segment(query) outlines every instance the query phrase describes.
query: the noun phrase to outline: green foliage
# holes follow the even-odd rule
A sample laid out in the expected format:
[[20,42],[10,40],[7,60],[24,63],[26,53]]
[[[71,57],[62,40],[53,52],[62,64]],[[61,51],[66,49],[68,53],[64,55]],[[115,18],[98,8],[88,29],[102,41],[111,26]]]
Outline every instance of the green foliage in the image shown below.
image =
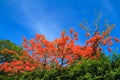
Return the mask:
[[17,52],[18,52],[23,49],[22,48],[22,47],[17,46],[17,45],[12,42],[8,40],[0,40],[0,50],[7,48],[8,49],[13,50]]
[[101,58],[93,60],[89,59],[87,60],[83,59],[79,61],[79,60],[72,64],[73,65],[68,66],[68,68],[58,69],[54,68],[50,70],[47,70],[41,71],[38,69],[31,72],[27,72],[22,74],[18,74],[10,76],[2,75],[0,76],[0,80],[119,80],[120,78],[120,59],[119,55],[115,56],[118,58],[113,57],[116,55],[113,55],[112,58],[108,57],[107,57],[103,55]]
[[[8,40],[0,40],[0,50],[7,49],[15,51],[19,53],[20,53],[21,50],[23,50],[22,47],[18,46],[10,41]],[[12,60],[14,56],[12,56],[9,54],[1,54],[0,52],[0,63],[6,62],[7,61],[8,62]]]

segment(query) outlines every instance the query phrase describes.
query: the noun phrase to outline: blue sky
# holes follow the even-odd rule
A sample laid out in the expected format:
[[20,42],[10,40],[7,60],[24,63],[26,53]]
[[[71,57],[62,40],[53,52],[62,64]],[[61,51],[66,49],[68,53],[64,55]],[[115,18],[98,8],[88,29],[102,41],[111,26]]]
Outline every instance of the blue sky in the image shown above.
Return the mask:
[[[36,33],[43,34],[45,35],[48,40],[52,40],[60,36],[60,32],[64,30],[66,30],[66,32],[69,32],[69,30],[71,27],[75,29],[75,31],[78,31],[79,33],[79,40],[77,43],[81,45],[83,45],[84,44],[86,39],[85,36],[85,31],[83,30],[79,27],[79,23],[83,21],[84,17],[86,19],[89,25],[89,27],[94,28],[92,27],[93,22],[96,18],[95,14],[95,10],[102,13],[101,21],[102,20],[108,19],[109,23],[117,24],[116,25],[116,27],[112,30],[111,35],[120,38],[120,31],[119,33],[120,25],[120,19],[120,12],[119,7],[120,7],[119,3],[120,3],[118,0],[0,0],[0,39],[3,40],[8,39],[18,45],[21,45],[22,41],[23,41],[22,36],[24,36],[29,39],[34,37]],[[111,47],[113,48],[120,47],[119,45],[115,44],[116,45]]]

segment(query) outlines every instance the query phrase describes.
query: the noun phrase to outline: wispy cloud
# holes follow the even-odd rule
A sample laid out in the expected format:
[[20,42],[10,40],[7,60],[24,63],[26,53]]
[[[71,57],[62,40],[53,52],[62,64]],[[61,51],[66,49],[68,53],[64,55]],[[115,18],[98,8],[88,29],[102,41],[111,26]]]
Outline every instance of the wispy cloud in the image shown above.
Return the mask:
[[10,15],[12,19],[13,19],[18,23],[30,29],[34,32],[36,33],[40,33],[46,35],[46,36],[48,40],[52,40],[59,35],[60,30],[60,26],[58,22],[55,20],[55,16],[54,12],[50,12],[49,10],[45,9],[45,7],[41,5],[43,4],[39,2],[39,4],[36,0],[36,2],[31,0],[32,1],[23,0],[19,1],[21,0],[15,1],[17,0],[12,0],[12,2],[9,2],[8,6],[12,9],[10,10],[14,10],[13,11]]
[[102,3],[100,3],[104,6],[102,6],[105,11],[106,15],[104,16],[110,15],[108,16],[113,15],[111,17],[115,19],[118,19],[118,16],[115,10],[113,5],[111,4],[109,0],[102,0]]

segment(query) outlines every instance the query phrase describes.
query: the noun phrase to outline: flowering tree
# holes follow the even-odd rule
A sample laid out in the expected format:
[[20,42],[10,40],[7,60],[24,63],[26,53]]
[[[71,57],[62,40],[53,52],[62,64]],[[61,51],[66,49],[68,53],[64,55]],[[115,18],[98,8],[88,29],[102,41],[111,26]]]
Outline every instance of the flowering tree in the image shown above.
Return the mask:
[[[2,64],[0,64],[0,70],[6,73],[9,73],[9,75],[13,74],[18,73],[28,72],[36,69],[43,70],[49,70],[53,68],[55,68],[60,69],[65,67],[63,66],[67,66],[70,65],[77,60],[82,59],[80,58],[91,59],[96,59],[100,57],[102,49],[102,46],[107,45],[108,45],[108,51],[112,51],[110,47],[113,43],[112,41],[112,37],[110,36],[108,36],[110,32],[113,28],[114,27],[113,25],[111,26],[101,33],[100,33],[98,29],[96,29],[95,34],[94,32],[93,37],[90,33],[86,33],[86,37],[90,37],[88,38],[90,39],[86,40],[86,44],[83,46],[77,45],[76,46],[75,41],[78,40],[78,34],[76,31],[75,33],[73,29],[70,29],[70,32],[71,36],[67,36],[64,31],[62,32],[61,33],[61,37],[59,38],[54,39],[56,40],[50,41],[46,40],[45,36],[40,34],[36,34],[36,37],[29,40],[25,39],[27,38],[22,38],[24,39],[23,43],[24,51],[20,51],[19,56],[18,55],[16,51],[5,49],[0,51],[0,53],[5,54],[3,53],[14,55],[15,58],[11,61],[13,62],[6,62]],[[114,39],[116,42],[120,42],[120,41],[118,38],[114,38]],[[82,28],[84,28],[83,25]]]

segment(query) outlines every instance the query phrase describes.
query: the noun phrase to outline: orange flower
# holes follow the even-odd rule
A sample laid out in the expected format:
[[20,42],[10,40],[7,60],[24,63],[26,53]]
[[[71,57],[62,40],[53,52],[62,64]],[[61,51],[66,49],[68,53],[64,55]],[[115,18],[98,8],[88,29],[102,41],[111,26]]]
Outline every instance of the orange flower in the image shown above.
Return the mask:
[[75,32],[74,35],[74,37],[78,37],[78,32]]
[[114,43],[111,41],[107,44],[110,46]]
[[27,71],[31,71],[31,70],[30,66],[25,66],[25,70]]
[[41,36],[40,34],[36,34],[36,40],[39,40]]
[[109,50],[107,51],[112,52],[112,49],[110,48],[107,49]]
[[115,37],[114,39],[116,42],[120,42],[120,40],[119,39]]
[[5,69],[5,72],[10,72],[14,70],[10,67],[9,67]]
[[24,69],[24,66],[22,65],[18,66],[15,67],[15,68],[20,71]]
[[70,31],[71,34],[75,31],[71,28]]
[[89,35],[90,37],[90,33],[86,33],[87,38]]
[[62,31],[61,34],[62,38],[65,34],[65,31]]
[[34,39],[31,39],[30,42],[32,44],[34,44]]

